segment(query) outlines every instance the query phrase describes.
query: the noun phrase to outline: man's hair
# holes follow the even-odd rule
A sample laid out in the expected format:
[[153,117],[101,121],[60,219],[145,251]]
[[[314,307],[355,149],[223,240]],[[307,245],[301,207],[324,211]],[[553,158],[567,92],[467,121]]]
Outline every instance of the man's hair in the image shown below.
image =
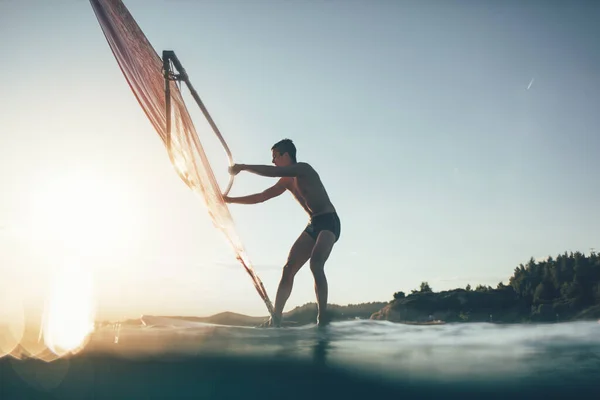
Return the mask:
[[283,139],[272,146],[271,150],[276,150],[282,155],[286,153],[288,153],[293,162],[297,162],[296,159],[296,148],[292,140],[288,139]]

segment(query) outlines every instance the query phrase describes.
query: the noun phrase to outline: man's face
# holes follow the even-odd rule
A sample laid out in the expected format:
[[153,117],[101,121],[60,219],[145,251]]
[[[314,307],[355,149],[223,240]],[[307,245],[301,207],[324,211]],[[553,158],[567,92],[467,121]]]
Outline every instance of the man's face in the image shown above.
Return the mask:
[[282,166],[286,165],[286,157],[285,157],[279,153],[280,152],[275,149],[273,149],[272,152],[272,161],[275,166]]

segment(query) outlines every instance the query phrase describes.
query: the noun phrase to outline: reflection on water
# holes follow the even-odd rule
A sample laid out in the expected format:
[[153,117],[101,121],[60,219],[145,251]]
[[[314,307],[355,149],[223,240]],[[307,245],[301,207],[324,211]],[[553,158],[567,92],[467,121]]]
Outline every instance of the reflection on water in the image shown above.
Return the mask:
[[326,365],[327,355],[331,347],[331,343],[329,339],[325,336],[317,339],[314,345],[313,350],[313,360],[315,365],[324,366]]

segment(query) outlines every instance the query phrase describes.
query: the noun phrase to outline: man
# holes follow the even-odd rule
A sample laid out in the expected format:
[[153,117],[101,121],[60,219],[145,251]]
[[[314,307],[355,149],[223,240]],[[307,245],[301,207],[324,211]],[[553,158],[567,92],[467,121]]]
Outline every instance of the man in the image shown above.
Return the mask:
[[241,171],[246,171],[263,176],[280,178],[275,185],[260,193],[241,197],[224,197],[226,203],[249,204],[261,203],[280,195],[287,190],[291,193],[309,215],[310,219],[308,224],[291,248],[282,275],[276,296],[273,317],[268,321],[268,325],[280,326],[284,307],[291,293],[295,275],[310,258],[310,268],[313,274],[318,308],[317,324],[321,326],[328,322],[326,315],[328,288],[324,267],[334,245],[339,238],[341,230],[340,220],[318,174],[308,163],[296,162],[296,145],[289,139],[283,139],[271,147],[273,166],[236,164],[230,168],[230,173],[235,175]]

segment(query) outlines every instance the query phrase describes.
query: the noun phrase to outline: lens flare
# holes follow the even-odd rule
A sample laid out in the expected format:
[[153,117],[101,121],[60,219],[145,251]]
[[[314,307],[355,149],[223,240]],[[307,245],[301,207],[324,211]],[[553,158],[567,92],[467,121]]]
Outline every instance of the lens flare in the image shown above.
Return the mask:
[[48,349],[58,356],[77,353],[86,345],[90,335],[94,330],[94,319],[95,315],[93,289],[93,281],[92,274],[77,264],[73,262],[56,276],[44,315],[42,336]]
[[19,344],[24,334],[24,325],[25,319],[24,315],[23,300],[19,293],[9,287],[5,287],[0,292],[0,358],[14,351]]

